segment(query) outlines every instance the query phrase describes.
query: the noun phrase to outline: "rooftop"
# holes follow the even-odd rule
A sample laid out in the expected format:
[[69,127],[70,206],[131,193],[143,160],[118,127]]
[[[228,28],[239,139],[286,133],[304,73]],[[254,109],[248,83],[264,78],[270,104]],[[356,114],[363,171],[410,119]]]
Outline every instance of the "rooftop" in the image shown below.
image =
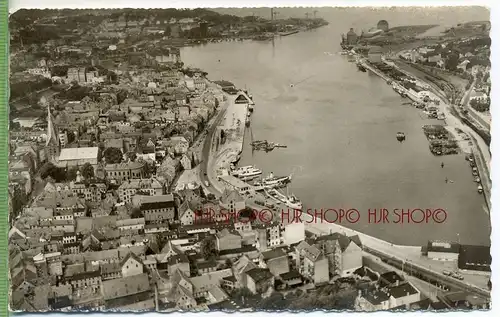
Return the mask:
[[60,153],[59,160],[62,161],[70,160],[83,159],[97,159],[98,151],[98,147],[83,147],[79,148],[63,148]]

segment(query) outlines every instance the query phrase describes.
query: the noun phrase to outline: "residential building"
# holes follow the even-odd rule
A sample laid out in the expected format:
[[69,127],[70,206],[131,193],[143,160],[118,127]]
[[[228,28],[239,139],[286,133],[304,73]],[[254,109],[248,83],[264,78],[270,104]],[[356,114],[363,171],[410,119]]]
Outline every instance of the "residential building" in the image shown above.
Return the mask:
[[330,280],[329,267],[329,261],[316,246],[305,241],[301,241],[295,248],[296,267],[301,274],[306,278],[310,280],[316,284],[325,283]]
[[136,255],[132,252],[130,252],[121,262],[121,276],[123,277],[127,277],[142,274],[144,271],[144,265],[142,260]]
[[108,280],[102,282],[102,297],[105,303],[105,308],[108,309],[133,310],[152,310],[155,306],[150,282],[147,273],[137,275]]
[[246,206],[245,204],[245,200],[240,194],[237,190],[232,190],[225,188],[220,198],[220,206],[224,209],[226,214],[237,215],[240,211],[244,210]]
[[289,254],[285,253],[281,248],[277,248],[272,250],[266,251],[261,254],[259,260],[259,266],[263,268],[267,268],[274,275],[272,276],[278,277],[282,274],[290,272],[290,267],[288,255]]
[[154,178],[148,179],[129,179],[128,181],[124,181],[118,188],[118,193],[120,200],[126,203],[132,203],[132,197],[137,194],[144,195],[154,196],[158,196],[163,195],[164,187],[161,182]]
[[116,180],[118,183],[131,179],[139,179],[144,177],[145,163],[140,161],[138,162],[129,162],[117,164],[107,164],[105,167],[106,175],[108,179]]
[[242,247],[242,239],[240,235],[235,231],[232,232],[227,229],[223,229],[223,230],[217,233],[216,236],[216,241],[217,249],[220,251],[227,250],[238,249]]
[[148,223],[155,223],[170,222],[174,221],[175,217],[175,204],[173,194],[165,194],[167,195],[143,196],[145,195],[137,196],[137,194],[134,198],[139,206],[140,211],[143,213],[145,221]]
[[272,273],[268,269],[258,268],[254,268],[244,273],[246,276],[246,287],[254,294],[263,294],[274,288],[275,278]]

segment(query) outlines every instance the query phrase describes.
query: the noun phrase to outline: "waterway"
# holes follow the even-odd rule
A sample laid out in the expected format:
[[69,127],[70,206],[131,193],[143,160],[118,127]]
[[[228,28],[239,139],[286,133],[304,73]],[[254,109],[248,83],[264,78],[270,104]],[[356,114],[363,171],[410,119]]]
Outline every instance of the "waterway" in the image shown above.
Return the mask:
[[[183,48],[180,55],[187,65],[199,67],[207,71],[211,80],[225,79],[233,82],[239,87],[249,89],[256,103],[251,125],[254,140],[268,140],[288,145],[287,149],[277,149],[268,153],[252,151],[249,145],[251,134],[248,129],[241,164],[255,164],[267,174],[286,175],[293,173],[293,181],[289,189],[303,201],[305,208],[327,209],[356,208],[362,216],[357,223],[337,222],[348,227],[397,244],[422,245],[431,239],[455,241],[466,244],[490,244],[489,216],[484,210],[484,198],[477,193],[470,168],[462,155],[436,157],[431,154],[421,126],[438,122],[424,118],[420,111],[404,104],[404,100],[376,75],[358,71],[354,63],[347,62],[348,57],[339,55],[338,30],[330,25],[320,29],[279,38],[272,42],[228,42]],[[391,211],[395,209],[445,209],[448,218],[442,223],[400,224],[391,222],[397,219]],[[391,223],[368,223],[368,208],[387,208],[390,213],[388,219]],[[402,144],[395,139],[397,131],[405,132],[407,139]],[[415,220],[419,221],[422,217],[415,213]],[[445,183],[446,178],[454,182]]]

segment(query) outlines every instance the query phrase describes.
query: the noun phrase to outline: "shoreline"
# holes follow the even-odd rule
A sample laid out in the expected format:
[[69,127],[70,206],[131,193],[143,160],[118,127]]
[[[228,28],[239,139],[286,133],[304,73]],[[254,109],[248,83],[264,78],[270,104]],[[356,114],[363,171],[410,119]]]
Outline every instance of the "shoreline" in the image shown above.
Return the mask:
[[[435,93],[431,87],[429,92],[440,101],[438,106],[441,112],[445,115],[444,126],[455,138],[459,146],[464,153],[473,155],[480,172],[481,184],[483,188],[483,195],[485,199],[486,206],[488,209],[487,213],[491,213],[491,182],[488,164],[484,164],[483,160],[486,160],[477,140],[475,133],[465,124],[461,122],[460,118],[456,117],[452,110],[454,105],[449,105],[447,100],[442,97],[439,93]],[[366,62],[364,59],[360,59],[360,63],[375,74],[386,81],[395,81],[382,72]],[[463,131],[472,141],[472,145],[466,147],[460,142],[461,138],[456,129]],[[403,89],[409,99],[416,102],[422,102],[419,98],[403,87],[398,84],[402,90]],[[415,76],[402,69],[393,63],[389,64],[383,59],[382,61],[389,66],[391,66],[409,76],[416,78]],[[427,84],[430,84],[418,78],[417,79]]]

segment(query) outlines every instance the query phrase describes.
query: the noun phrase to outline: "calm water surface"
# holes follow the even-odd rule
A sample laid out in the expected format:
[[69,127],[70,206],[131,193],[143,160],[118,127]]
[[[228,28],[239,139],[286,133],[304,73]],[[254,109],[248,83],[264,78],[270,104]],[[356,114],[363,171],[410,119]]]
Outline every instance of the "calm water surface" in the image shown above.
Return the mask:
[[[356,208],[362,216],[357,224],[342,222],[346,226],[395,243],[421,245],[432,239],[459,241],[468,244],[489,244],[489,216],[483,211],[484,199],[477,192],[470,168],[462,155],[435,158],[430,152],[422,128],[423,124],[436,123],[424,118],[421,112],[409,106],[382,80],[373,74],[359,72],[354,64],[347,61],[347,57],[338,55],[338,31],[330,25],[320,29],[277,39],[273,42],[228,42],[185,48],[181,52],[184,63],[205,69],[212,80],[225,79],[233,82],[240,88],[247,87],[253,95],[256,105],[250,129],[246,135],[247,141],[264,139],[289,145],[287,149],[277,149],[268,153],[253,151],[246,143],[241,164],[255,164],[266,173],[272,172],[276,175],[295,173],[290,190],[302,200],[306,208]],[[368,208],[407,209],[443,208],[448,216],[444,223],[410,224],[368,224]],[[399,130],[407,134],[406,142],[398,143],[395,136]],[[444,183],[447,177],[454,183]],[[395,220],[391,213],[389,220]]]

